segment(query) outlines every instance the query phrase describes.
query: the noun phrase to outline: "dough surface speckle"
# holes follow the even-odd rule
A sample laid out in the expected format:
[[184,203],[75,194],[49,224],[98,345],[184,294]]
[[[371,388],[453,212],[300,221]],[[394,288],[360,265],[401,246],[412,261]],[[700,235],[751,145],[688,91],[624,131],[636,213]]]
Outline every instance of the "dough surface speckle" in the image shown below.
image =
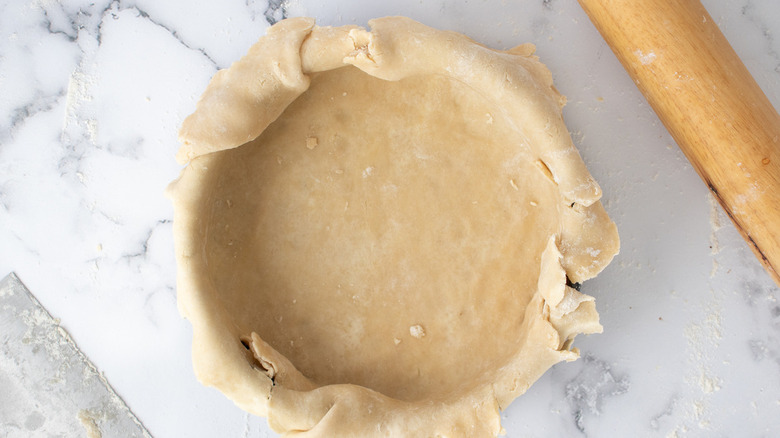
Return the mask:
[[419,339],[423,338],[426,334],[424,328],[420,325],[414,325],[409,328],[409,329],[411,336],[417,339]]

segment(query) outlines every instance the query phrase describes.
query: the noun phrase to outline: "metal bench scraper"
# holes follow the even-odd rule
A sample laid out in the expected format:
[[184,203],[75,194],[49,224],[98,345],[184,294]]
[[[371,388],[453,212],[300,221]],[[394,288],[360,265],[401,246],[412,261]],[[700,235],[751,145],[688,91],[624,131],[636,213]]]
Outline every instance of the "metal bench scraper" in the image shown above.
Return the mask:
[[0,436],[9,438],[22,437],[44,437],[57,436],[97,438],[128,437],[152,437],[143,426],[59,324],[41,305],[13,272],[0,281]]

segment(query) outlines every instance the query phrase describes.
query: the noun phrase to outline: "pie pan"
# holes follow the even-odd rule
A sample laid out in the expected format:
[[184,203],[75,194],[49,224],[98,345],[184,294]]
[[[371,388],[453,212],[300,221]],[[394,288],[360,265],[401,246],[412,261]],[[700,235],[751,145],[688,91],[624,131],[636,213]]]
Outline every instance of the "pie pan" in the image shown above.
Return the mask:
[[552,85],[552,75],[526,44],[507,51],[490,50],[460,34],[432,29],[405,17],[389,17],[370,21],[370,31],[356,26],[319,27],[309,18],[288,19],[273,26],[242,59],[214,76],[193,113],[182,124],[178,160],[187,166],[168,189],[175,208],[174,226],[180,311],[193,325],[193,363],[198,380],[221,391],[247,412],[267,417],[273,430],[293,436],[495,436],[501,432],[499,413],[555,363],[579,357],[571,344],[576,334],[601,332],[593,298],[570,287],[600,273],[618,251],[618,233],[599,200],[602,194],[573,144],[560,113],[565,100]]

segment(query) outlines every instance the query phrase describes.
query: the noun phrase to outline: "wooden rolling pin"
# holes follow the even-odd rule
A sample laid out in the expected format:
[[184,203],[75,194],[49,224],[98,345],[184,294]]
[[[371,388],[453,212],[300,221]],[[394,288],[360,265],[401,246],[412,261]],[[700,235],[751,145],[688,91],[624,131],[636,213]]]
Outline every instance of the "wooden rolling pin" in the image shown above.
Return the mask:
[[772,278],[780,285],[780,143],[780,117],[729,44],[699,0],[578,0],[581,5],[700,176],[708,186]]

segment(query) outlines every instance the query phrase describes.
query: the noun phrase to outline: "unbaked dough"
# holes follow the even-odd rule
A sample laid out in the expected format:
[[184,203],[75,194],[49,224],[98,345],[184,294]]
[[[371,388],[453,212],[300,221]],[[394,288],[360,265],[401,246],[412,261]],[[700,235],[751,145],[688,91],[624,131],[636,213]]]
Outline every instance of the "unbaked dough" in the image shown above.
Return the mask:
[[404,17],[371,20],[369,31],[359,27],[316,27],[313,19],[299,18],[279,22],[239,61],[215,75],[192,114],[182,124],[178,159],[187,165],[169,190],[175,206],[174,232],[178,267],[178,293],[181,312],[194,325],[193,360],[197,377],[255,415],[267,416],[273,430],[297,436],[496,437],[501,430],[499,413],[553,364],[579,356],[571,344],[576,334],[601,332],[593,298],[566,285],[593,277],[604,268],[618,251],[618,235],[599,201],[602,192],[585,167],[561,118],[564,99],[553,87],[550,72],[535,58],[531,44],[506,51],[490,50],[457,33],[435,30]]

